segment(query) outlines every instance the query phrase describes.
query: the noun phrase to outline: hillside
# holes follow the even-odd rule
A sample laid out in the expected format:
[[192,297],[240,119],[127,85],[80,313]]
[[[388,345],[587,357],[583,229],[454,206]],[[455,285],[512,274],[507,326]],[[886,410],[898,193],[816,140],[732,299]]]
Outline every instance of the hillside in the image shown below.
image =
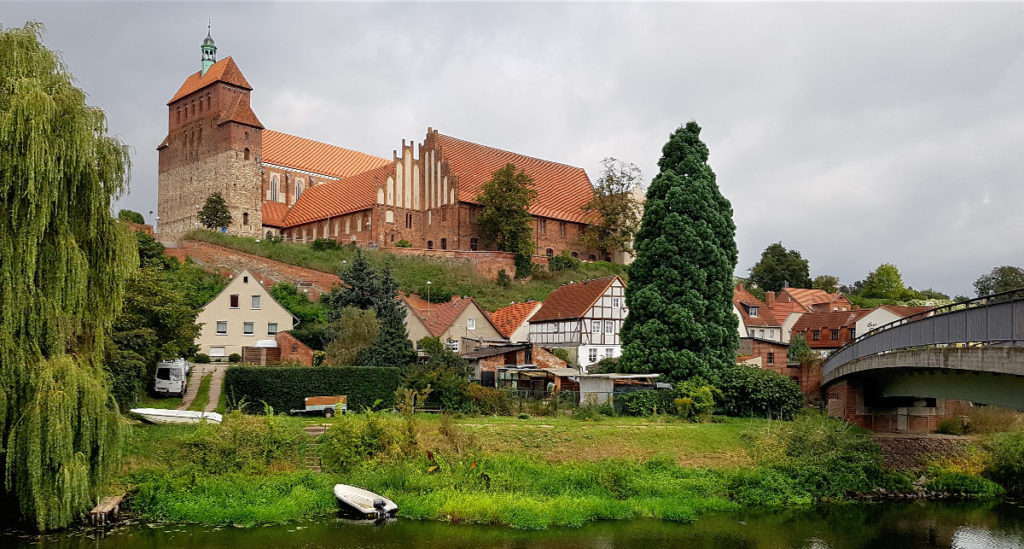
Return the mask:
[[[626,278],[624,266],[606,262],[583,263],[579,269],[552,272],[540,269],[527,281],[513,281],[507,288],[477,273],[464,261],[431,257],[398,255],[376,250],[362,250],[369,262],[376,267],[389,262],[402,291],[426,295],[426,281],[431,281],[430,293],[434,301],[443,300],[445,295],[466,295],[474,297],[485,310],[493,311],[512,302],[522,302],[528,299],[543,300],[557,287],[567,282],[616,275]],[[326,273],[337,274],[345,261],[351,260],[355,253],[355,248],[345,246],[327,250],[316,250],[309,244],[263,241],[198,229],[188,234],[185,238],[202,241],[277,261]]]

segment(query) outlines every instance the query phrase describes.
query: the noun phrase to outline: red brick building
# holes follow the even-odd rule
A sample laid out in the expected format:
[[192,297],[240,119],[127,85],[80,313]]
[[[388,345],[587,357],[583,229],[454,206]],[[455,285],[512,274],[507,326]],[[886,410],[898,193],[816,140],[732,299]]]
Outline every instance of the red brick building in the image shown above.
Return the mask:
[[594,194],[591,183],[584,169],[540,159],[449,136],[429,127],[421,143],[405,142],[387,159],[266,129],[249,106],[252,88],[231,56],[216,62],[216,47],[209,35],[203,45],[202,70],[189,76],[168,103],[168,134],[159,147],[159,230],[162,240],[176,239],[198,225],[197,214],[207,196],[220,191],[233,215],[229,233],[256,236],[280,235],[291,241],[308,242],[321,237],[384,249],[403,246],[425,250],[486,251],[476,220],[481,210],[476,198],[496,170],[510,163],[533,177],[538,195],[530,207],[537,255],[557,255],[564,251],[583,260],[612,260],[578,243],[589,216],[582,208]]
[[810,348],[822,357],[827,356],[844,345],[856,336],[856,322],[870,311],[857,309],[837,312],[816,312],[803,314],[793,327],[792,334],[803,334]]

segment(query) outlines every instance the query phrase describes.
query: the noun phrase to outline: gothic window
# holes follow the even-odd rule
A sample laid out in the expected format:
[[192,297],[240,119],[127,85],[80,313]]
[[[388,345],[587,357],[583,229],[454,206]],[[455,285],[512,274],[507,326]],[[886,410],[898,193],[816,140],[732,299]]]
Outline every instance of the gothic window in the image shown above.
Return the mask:
[[[250,150],[249,148],[245,148],[243,152],[244,156],[244,160],[249,160],[250,158]],[[201,138],[201,129],[200,131],[200,140]]]
[[242,221],[243,226],[248,226],[249,222],[249,216],[248,212],[243,212]]
[[196,113],[196,106],[194,101],[192,101],[191,104],[191,116],[194,116]]
[[547,257],[553,257],[554,254],[553,249],[549,248],[547,248],[545,253]]
[[278,201],[279,189],[279,180],[277,174],[271,176],[270,183],[270,200],[274,201]]
[[573,251],[572,253],[571,251],[571,256],[574,258],[578,258],[579,256],[578,252]]
[[295,186],[295,200],[298,200],[301,196],[303,192],[303,186],[302,182],[298,182]]
[[441,249],[443,250],[447,250],[447,243],[446,238],[442,238],[441,241]]
[[559,236],[563,238],[566,236],[566,223],[564,222],[560,222],[559,225]]
[[181,124],[181,109],[179,106],[176,110],[177,118],[177,123]]
[[474,251],[478,250],[478,239],[474,237],[470,239],[470,249]]
[[427,243],[427,249],[429,250],[433,250],[433,242],[432,240],[428,240]]
[[596,261],[596,255],[592,254],[590,254],[589,257],[589,261]]
[[538,222],[538,233],[544,235],[542,234],[546,234],[546,220],[544,219],[539,219]]
[[211,106],[211,98],[209,94],[207,94],[206,97],[206,104],[207,110],[209,110]]

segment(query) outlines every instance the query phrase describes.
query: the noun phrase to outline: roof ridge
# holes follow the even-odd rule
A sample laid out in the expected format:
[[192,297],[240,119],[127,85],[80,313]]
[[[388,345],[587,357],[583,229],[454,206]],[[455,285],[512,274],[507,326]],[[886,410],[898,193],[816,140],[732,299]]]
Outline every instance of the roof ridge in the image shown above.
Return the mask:
[[[291,138],[327,146],[367,156],[387,162],[393,162],[393,159],[391,160],[368,153],[322,141],[300,136],[290,133],[277,130],[267,129],[264,131],[285,136]],[[360,174],[353,174],[343,177],[351,177]],[[363,173],[370,170],[365,170]]]
[[[578,170],[586,171],[584,168],[560,162],[545,159],[512,151],[507,149],[503,149],[496,147],[456,137],[446,134],[438,132],[438,135],[441,136],[468,144],[486,148],[542,162],[559,165]],[[442,153],[444,152],[442,144]]]

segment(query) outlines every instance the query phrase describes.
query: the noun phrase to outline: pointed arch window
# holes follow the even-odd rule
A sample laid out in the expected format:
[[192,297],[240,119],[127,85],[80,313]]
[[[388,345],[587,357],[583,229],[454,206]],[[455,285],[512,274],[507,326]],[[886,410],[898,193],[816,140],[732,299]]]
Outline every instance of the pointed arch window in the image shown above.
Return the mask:
[[[249,148],[245,148],[243,152],[244,158],[244,160],[250,160],[250,150]],[[200,141],[201,139],[201,129],[200,131]]]

